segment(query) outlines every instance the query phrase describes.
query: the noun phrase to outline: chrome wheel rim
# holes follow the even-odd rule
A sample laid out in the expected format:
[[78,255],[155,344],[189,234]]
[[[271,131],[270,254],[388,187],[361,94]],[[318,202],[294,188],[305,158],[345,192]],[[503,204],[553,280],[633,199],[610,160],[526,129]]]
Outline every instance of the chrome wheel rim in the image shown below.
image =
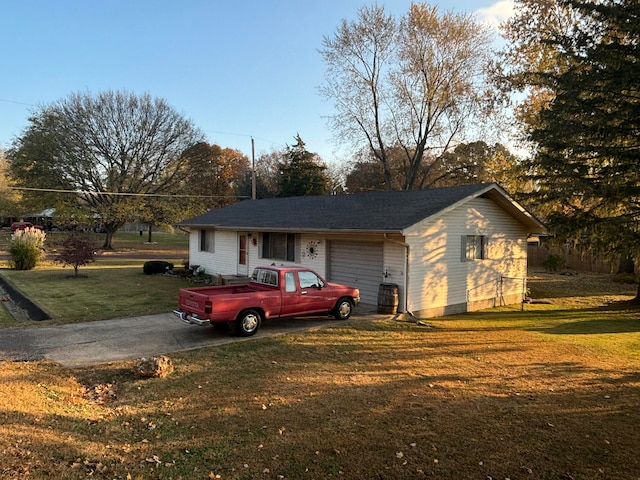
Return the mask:
[[351,311],[351,305],[350,303],[345,301],[341,303],[338,310],[340,317],[344,318],[345,317],[349,315]]
[[242,326],[244,331],[246,332],[250,332],[256,329],[258,325],[258,317],[255,315],[251,314],[245,316],[242,321]]

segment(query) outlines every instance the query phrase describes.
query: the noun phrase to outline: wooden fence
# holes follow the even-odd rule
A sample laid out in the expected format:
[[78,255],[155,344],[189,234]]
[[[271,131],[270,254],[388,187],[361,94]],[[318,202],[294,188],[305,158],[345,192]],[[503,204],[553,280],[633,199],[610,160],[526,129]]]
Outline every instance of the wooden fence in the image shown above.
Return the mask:
[[607,261],[588,252],[582,252],[575,248],[571,247],[550,247],[542,245],[528,245],[528,268],[544,268],[544,261],[551,255],[558,255],[564,259],[564,269],[586,272],[603,273],[611,273],[615,271],[616,266]]

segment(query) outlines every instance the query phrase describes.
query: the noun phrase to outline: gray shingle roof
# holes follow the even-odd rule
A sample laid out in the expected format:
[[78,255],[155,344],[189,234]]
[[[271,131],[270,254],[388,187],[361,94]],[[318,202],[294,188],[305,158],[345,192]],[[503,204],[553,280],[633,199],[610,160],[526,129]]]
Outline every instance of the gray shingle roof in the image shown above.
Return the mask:
[[492,189],[501,190],[494,184],[476,184],[433,189],[405,191],[376,191],[345,195],[292,197],[255,200],[245,200],[221,209],[212,210],[200,216],[183,221],[178,225],[186,227],[199,227],[208,226],[220,228],[311,231],[358,231],[399,232],[469,197],[479,196]]

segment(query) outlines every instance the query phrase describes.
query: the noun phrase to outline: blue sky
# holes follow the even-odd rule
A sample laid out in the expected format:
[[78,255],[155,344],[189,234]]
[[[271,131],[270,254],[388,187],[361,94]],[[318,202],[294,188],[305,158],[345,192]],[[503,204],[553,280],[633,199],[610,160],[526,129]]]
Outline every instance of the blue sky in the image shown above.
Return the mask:
[[[209,142],[251,154],[251,136],[255,141],[256,155],[293,144],[295,135],[299,133],[310,151],[319,153],[326,162],[340,161],[341,154],[326,125],[326,116],[332,113],[332,105],[318,95],[318,88],[324,80],[324,65],[319,54],[323,36],[332,36],[342,19],[354,19],[358,8],[372,3],[360,0],[77,0],[4,0],[2,6],[0,77],[0,148],[6,149],[28,124],[28,117],[35,108],[64,98],[73,92],[96,93],[105,90],[121,90],[163,98],[205,133]],[[511,0],[451,0],[438,3],[441,9],[471,13],[488,22],[502,19],[511,6]],[[391,13],[401,15],[408,11],[411,0],[377,1]]]

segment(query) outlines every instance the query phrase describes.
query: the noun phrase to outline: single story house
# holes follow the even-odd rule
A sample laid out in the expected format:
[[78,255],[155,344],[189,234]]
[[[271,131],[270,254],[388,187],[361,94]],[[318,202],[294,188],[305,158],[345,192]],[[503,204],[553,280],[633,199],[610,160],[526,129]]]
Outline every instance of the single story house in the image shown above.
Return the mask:
[[397,285],[398,311],[424,317],[444,315],[521,302],[526,286],[527,262],[527,238],[546,233],[545,226],[515,201],[498,185],[492,183],[410,191],[376,191],[345,195],[293,197],[242,201],[181,222],[178,226],[190,232],[189,251],[191,265],[201,265],[208,274],[249,276],[254,267],[266,264],[291,264],[309,267],[330,281],[359,287],[363,303],[377,305],[382,286]]

